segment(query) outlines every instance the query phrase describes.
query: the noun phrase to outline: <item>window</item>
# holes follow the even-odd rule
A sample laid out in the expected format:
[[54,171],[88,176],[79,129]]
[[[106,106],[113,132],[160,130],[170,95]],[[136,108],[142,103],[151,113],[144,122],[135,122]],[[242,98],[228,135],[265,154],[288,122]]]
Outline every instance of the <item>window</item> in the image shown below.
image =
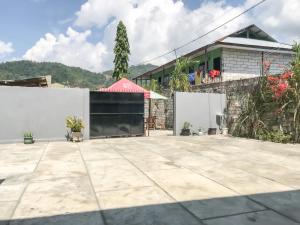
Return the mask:
[[158,79],[158,83],[160,86],[162,82],[162,78],[160,76]]
[[204,63],[200,63],[199,68],[200,70],[204,70],[205,68],[205,63],[203,62]]
[[189,73],[194,73],[195,72],[194,67],[195,66],[190,66],[189,69],[188,73],[191,74]]
[[221,71],[221,59],[219,56],[218,58],[214,58],[213,63],[213,68],[214,70],[218,70]]
[[163,86],[168,86],[169,84],[169,75],[165,75],[163,81]]

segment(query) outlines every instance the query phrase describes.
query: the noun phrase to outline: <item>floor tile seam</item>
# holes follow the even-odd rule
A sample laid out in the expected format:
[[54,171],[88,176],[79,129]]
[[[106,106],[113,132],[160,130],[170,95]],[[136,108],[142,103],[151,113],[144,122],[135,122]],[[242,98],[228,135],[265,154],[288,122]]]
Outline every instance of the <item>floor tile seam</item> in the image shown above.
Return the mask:
[[148,185],[146,186],[137,186],[125,188],[108,189],[106,190],[96,191],[97,195],[98,193],[101,194],[99,193],[114,192],[123,191],[135,189],[146,188],[152,188],[157,186],[155,185]]
[[300,224],[300,221],[298,221],[288,216],[283,213],[282,213],[279,211],[267,206],[267,205],[264,204],[256,200],[252,197],[250,195],[246,196],[246,197],[251,200],[257,204],[259,204],[263,206],[267,209],[276,213],[294,222],[298,224]]
[[66,176],[62,177],[50,178],[39,180],[33,179],[32,178],[31,183],[39,183],[48,182],[61,180],[68,179],[75,179],[83,177],[88,177],[88,175],[86,174],[82,175],[76,176]]
[[[31,183],[31,180],[29,180],[25,186],[19,197],[17,201],[17,203],[14,208],[9,219],[9,221],[12,219],[20,203],[22,198],[26,191],[28,187]],[[31,174],[35,174],[34,173],[37,169],[41,160],[43,157],[49,145],[49,141],[44,147],[39,159],[38,162],[37,162],[35,167]],[[10,225],[10,222],[9,223]]]
[[137,169],[145,176],[151,181],[161,190],[171,199],[177,204],[186,212],[190,215],[197,221],[201,224],[203,224],[203,221],[192,212],[185,207],[181,202],[176,200],[169,192],[162,187],[154,180],[150,177],[142,170],[133,163],[122,154],[119,151],[118,153],[125,159]]
[[205,218],[202,219],[204,222],[210,220],[219,219],[229,217],[243,215],[254,213],[258,213],[268,211],[272,212],[268,209],[261,209],[261,210],[245,211],[246,212],[236,213],[230,214],[222,216],[218,216]]
[[90,185],[91,185],[91,188],[95,199],[99,210],[99,214],[104,224],[104,225],[108,225],[108,224],[105,217],[103,212],[101,206],[100,202],[97,196],[97,194],[94,187],[93,181],[92,181],[90,173],[87,165],[85,161],[81,150],[81,147],[78,143],[77,146],[79,149],[80,154],[81,158],[82,161],[85,167],[85,171],[86,170]]

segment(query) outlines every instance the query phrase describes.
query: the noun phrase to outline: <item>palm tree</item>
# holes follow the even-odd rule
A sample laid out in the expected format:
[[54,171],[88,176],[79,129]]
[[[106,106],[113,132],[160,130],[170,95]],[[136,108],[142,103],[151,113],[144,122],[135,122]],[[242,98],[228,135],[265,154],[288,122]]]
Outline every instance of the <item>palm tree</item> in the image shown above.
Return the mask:
[[171,74],[169,84],[171,92],[178,91],[186,92],[191,90],[191,88],[188,76],[188,69],[190,65],[195,64],[190,59],[185,57],[182,57],[178,59],[177,58],[174,71]]

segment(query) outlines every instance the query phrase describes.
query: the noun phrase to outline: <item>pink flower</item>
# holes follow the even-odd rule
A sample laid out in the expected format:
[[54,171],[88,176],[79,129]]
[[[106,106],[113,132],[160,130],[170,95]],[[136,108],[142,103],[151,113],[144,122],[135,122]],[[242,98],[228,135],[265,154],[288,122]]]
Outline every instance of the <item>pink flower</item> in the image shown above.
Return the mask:
[[283,73],[280,77],[282,79],[287,79],[293,76],[293,72],[291,71],[287,71]]
[[264,61],[263,64],[264,71],[265,73],[270,69],[271,63],[270,61]]
[[209,71],[209,75],[213,80],[216,76],[217,78],[220,74],[220,71],[218,70],[211,70]]

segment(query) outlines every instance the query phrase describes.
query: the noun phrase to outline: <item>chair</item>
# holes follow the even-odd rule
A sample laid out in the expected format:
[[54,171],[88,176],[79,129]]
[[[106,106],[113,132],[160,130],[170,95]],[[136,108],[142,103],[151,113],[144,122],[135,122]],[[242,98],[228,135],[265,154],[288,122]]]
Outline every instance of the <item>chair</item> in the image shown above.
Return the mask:
[[149,131],[151,128],[151,130],[155,130],[156,128],[156,116],[149,116],[147,119],[147,123]]

